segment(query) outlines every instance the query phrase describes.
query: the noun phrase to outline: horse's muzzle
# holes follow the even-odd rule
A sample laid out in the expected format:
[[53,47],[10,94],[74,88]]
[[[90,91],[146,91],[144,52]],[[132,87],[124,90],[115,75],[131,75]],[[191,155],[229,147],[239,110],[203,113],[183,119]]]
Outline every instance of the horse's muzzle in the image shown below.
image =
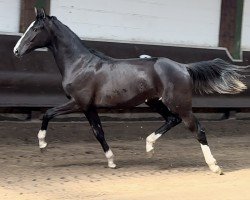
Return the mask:
[[16,49],[14,50],[14,54],[16,57],[20,57],[20,54],[18,50]]

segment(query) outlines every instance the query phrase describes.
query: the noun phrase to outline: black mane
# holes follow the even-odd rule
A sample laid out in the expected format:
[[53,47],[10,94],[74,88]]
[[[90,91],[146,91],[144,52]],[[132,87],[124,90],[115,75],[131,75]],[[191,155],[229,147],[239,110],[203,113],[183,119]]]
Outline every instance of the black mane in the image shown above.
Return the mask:
[[94,49],[85,45],[84,43],[77,34],[76,34],[66,25],[59,21],[56,17],[52,16],[49,18],[52,19],[57,24],[58,28],[61,26],[67,27],[66,28],[72,35],[74,37],[81,41],[81,42],[83,46],[84,47],[91,53],[98,57],[102,59],[109,60],[107,59],[112,59],[112,57],[110,57],[101,52]]
[[95,55],[96,56],[97,56],[102,59],[108,60],[109,59],[114,59],[112,57],[108,56],[103,53],[92,48],[88,47],[84,45],[90,52],[91,53]]

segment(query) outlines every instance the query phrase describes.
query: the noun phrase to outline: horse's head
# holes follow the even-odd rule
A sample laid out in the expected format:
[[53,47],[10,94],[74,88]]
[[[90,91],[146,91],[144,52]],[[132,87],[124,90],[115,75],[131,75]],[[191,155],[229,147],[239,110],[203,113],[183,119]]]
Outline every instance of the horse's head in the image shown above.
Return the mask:
[[36,20],[30,24],[26,31],[16,44],[13,50],[14,54],[19,57],[30,52],[35,49],[38,48],[44,47],[49,45],[50,41],[50,36],[49,25],[51,18],[52,17],[47,16],[45,13],[44,9],[36,9],[35,7],[36,19]]

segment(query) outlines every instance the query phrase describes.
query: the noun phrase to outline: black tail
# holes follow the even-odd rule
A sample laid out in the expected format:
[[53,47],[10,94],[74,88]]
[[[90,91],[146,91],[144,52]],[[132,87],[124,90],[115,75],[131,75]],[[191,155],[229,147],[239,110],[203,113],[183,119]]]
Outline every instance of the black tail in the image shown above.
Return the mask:
[[227,94],[233,94],[238,93],[248,88],[246,86],[240,79],[244,76],[239,73],[244,71],[247,67],[233,65],[224,61],[221,59],[214,59],[214,60],[198,62],[196,63],[192,63],[187,65],[187,69],[193,81],[194,89],[202,93],[211,93],[215,92]]

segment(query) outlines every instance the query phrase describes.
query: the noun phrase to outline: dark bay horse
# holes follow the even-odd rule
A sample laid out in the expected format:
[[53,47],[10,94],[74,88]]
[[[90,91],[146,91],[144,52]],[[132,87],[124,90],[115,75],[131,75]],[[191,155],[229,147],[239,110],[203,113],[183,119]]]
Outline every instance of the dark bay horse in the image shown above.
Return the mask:
[[91,125],[93,132],[103,149],[108,160],[108,166],[114,169],[114,156],[105,139],[101,123],[97,111],[98,108],[126,108],[139,105],[145,102],[146,104],[161,115],[165,120],[165,124],[146,138],[146,152],[153,152],[155,142],[159,137],[178,124],[183,121],[187,128],[195,135],[201,146],[206,162],[212,171],[221,174],[222,172],[216,161],[211,153],[206,137],[204,129],[193,114],[192,109],[192,93],[193,89],[202,93],[211,93],[215,92],[231,94],[238,93],[247,88],[240,80],[241,76],[239,72],[244,70],[244,68],[227,63],[221,59],[187,64],[178,63],[169,59],[160,57],[154,58],[122,59],[115,59],[107,56],[97,51],[90,49],[84,45],[77,35],[55,17],[46,15],[43,9],[36,10],[36,11],[36,19],[28,28],[24,34],[19,40],[14,48],[14,54],[19,57],[41,47],[48,47],[52,52],[58,67],[63,78],[62,83],[63,88],[69,100],[66,104],[50,109],[44,114],[41,129],[38,134],[39,144],[41,150],[47,146],[45,140],[46,132],[49,121],[54,117],[59,115],[77,112],[83,112]]

